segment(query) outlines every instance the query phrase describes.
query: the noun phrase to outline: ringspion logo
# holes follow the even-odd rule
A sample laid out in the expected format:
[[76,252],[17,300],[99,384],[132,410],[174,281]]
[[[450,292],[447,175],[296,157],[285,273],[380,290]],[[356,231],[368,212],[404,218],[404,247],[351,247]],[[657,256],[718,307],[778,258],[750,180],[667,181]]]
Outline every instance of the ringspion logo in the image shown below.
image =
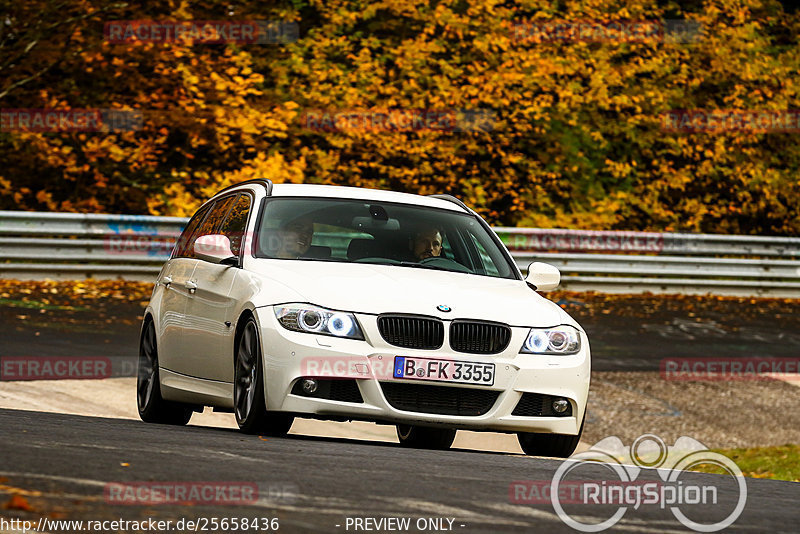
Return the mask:
[[[661,509],[668,509],[683,526],[699,532],[716,532],[733,525],[744,509],[747,498],[746,480],[737,464],[724,455],[710,451],[706,446],[692,438],[680,437],[671,448],[659,437],[652,434],[646,434],[639,437],[627,448],[618,437],[610,437],[600,441],[587,451],[573,455],[560,465],[552,479],[549,494],[554,509],[561,520],[570,527],[581,532],[600,532],[614,526],[629,512],[633,513],[643,506],[655,506]],[[686,473],[700,465],[712,465],[726,472],[728,476],[714,477],[685,477]],[[598,510],[610,513],[607,519],[588,516],[585,512],[585,505],[599,505]],[[658,476],[656,480],[639,477],[645,470]],[[598,478],[597,471],[611,472],[608,476]],[[568,505],[576,501],[581,505],[570,510]],[[526,496],[523,488],[514,495]],[[562,485],[566,485],[567,491],[562,490]]]

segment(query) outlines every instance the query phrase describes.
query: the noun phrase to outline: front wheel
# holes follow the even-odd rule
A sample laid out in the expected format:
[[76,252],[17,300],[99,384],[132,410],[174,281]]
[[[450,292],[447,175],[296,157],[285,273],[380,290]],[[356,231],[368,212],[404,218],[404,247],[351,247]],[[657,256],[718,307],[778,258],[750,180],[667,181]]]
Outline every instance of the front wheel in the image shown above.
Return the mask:
[[139,415],[143,422],[176,425],[186,425],[192,416],[192,409],[179,403],[166,401],[162,398],[160,390],[159,368],[156,337],[154,324],[152,320],[148,320],[144,327],[140,341],[140,345],[137,378],[137,402]]
[[583,430],[583,421],[577,435],[518,432],[518,440],[520,445],[525,454],[533,456],[545,456],[561,458],[566,458],[572,455],[579,443]]
[[258,334],[258,329],[254,319],[250,317],[245,324],[239,337],[236,356],[234,384],[234,401],[236,421],[241,431],[248,434],[262,434],[274,436],[280,436],[288,433],[294,418],[286,414],[266,412],[260,338]]
[[397,425],[397,435],[401,445],[410,448],[416,448],[442,450],[449,449],[453,442],[456,434],[456,429],[446,429],[423,427],[408,425]]

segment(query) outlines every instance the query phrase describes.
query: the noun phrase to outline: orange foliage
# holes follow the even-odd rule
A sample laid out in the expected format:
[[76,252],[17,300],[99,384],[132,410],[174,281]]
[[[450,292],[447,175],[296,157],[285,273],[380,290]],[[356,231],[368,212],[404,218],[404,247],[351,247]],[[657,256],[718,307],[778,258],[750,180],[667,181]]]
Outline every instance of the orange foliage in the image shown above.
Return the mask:
[[[17,2],[9,16],[16,36],[0,46],[2,72],[0,105],[4,108],[105,108],[142,111],[142,129],[130,132],[0,133],[0,208],[187,215],[218,188],[247,178],[264,177],[276,181],[339,184],[424,193],[450,193],[461,197],[497,225],[793,235],[800,231],[800,154],[795,133],[675,133],[664,129],[662,114],[677,109],[787,110],[799,108],[798,90],[800,15],[786,12],[776,0],[715,0],[681,8],[653,0],[540,3],[463,2],[306,0],[270,7],[252,1],[241,6],[214,0],[121,7],[94,0],[73,0],[56,11],[48,1]],[[117,20],[281,20],[298,22],[301,39],[289,44],[109,43],[103,39],[103,22]],[[306,110],[388,110],[481,110],[494,114],[492,128],[467,131],[345,129],[330,131],[309,128],[301,120]],[[576,41],[519,38],[519,24],[567,21],[658,21],[683,18],[701,27],[697,40],[681,43],[667,39]]]

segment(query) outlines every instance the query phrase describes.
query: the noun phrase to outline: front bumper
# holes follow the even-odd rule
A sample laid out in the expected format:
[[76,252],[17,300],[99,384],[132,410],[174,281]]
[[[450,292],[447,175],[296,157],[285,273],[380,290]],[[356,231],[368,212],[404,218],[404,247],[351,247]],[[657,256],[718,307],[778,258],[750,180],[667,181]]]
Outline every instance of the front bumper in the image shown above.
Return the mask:
[[[584,334],[580,353],[568,356],[544,356],[517,353],[528,333],[528,328],[512,328],[511,342],[503,353],[492,355],[475,355],[451,351],[445,327],[445,344],[439,350],[417,350],[391,346],[383,340],[378,330],[376,316],[356,314],[365,336],[365,341],[289,331],[279,324],[271,306],[256,309],[256,319],[260,327],[263,348],[266,409],[327,417],[491,431],[577,434],[585,414],[590,378],[590,349]],[[489,409],[480,415],[446,415],[398,409],[389,402],[381,383],[393,383],[496,391],[498,396]],[[394,356],[430,358],[495,364],[495,383],[488,387],[471,385],[392,378]],[[313,377],[355,380],[363,402],[359,403],[304,396],[291,391],[303,377]],[[568,399],[571,406],[571,416],[523,416],[512,415],[524,392]]]

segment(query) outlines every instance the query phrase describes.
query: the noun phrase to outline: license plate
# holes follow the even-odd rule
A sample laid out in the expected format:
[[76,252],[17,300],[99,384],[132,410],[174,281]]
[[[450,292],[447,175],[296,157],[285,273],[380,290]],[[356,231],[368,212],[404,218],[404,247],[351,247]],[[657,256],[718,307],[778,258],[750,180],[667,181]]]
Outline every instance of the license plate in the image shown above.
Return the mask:
[[395,356],[393,377],[397,378],[459,383],[493,386],[495,374],[495,364],[424,358]]

